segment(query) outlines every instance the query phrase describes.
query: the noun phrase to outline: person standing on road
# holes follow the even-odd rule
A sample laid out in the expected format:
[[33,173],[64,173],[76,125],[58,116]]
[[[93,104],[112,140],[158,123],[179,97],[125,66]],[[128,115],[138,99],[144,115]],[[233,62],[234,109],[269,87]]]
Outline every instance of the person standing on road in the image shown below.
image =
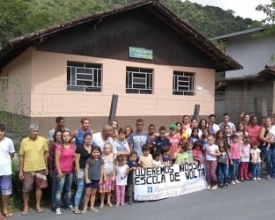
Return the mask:
[[229,126],[231,130],[231,134],[233,134],[236,130],[235,126],[231,121],[230,123],[230,118],[228,114],[226,113],[224,113],[223,116],[223,122],[219,124],[219,126],[220,130],[224,131],[225,127],[225,125],[228,125]]
[[0,219],[3,219],[3,213],[4,217],[9,218],[13,216],[13,214],[8,211],[9,197],[12,193],[12,171],[11,166],[12,168],[12,163],[11,159],[13,158],[15,150],[14,151],[14,146],[13,142],[10,138],[6,137],[5,138],[5,133],[6,129],[4,125],[0,123],[0,186],[2,198],[3,208],[2,207],[2,215],[1,212],[0,215]]
[[20,160],[19,178],[23,181],[23,187],[22,189],[23,193],[24,209],[21,215],[28,215],[28,210],[29,194],[33,189],[34,184],[36,188],[35,190],[36,200],[36,212],[41,214],[44,210],[41,207],[42,189],[48,186],[47,180],[48,170],[47,164],[48,158],[48,146],[47,141],[45,138],[38,135],[39,131],[39,126],[36,124],[31,124],[29,127],[29,136],[23,139],[21,143],[19,152]]
[[117,152],[113,145],[113,141],[112,137],[113,131],[113,127],[110,125],[105,125],[102,130],[103,131],[93,134],[92,142],[92,146],[99,146],[102,153],[104,148],[105,143],[111,143],[112,147],[112,151],[115,155]]
[[261,128],[257,123],[257,118],[256,116],[252,116],[250,122],[250,123],[246,128],[247,133],[248,131],[248,135],[250,139],[250,143],[252,143],[254,141],[258,141],[260,143],[261,141],[259,137],[260,137]]

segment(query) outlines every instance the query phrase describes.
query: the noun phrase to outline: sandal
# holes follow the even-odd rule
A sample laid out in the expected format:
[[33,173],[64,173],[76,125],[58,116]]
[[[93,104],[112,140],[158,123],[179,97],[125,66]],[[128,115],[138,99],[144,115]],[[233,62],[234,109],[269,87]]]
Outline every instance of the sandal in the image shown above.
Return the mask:
[[72,211],[75,213],[73,214],[82,214],[82,212],[81,211],[77,209],[77,210]]
[[101,210],[104,208],[104,204],[102,203],[99,207],[100,211]]
[[29,213],[24,211],[20,213],[23,215],[28,215]]
[[[8,212],[7,213],[3,213],[3,214],[2,218],[4,215],[4,217],[9,218],[13,217],[13,214]],[[1,216],[0,218],[1,220]]]
[[111,208],[114,206],[110,203],[107,203],[107,205],[110,209]]
[[39,213],[43,213],[45,211],[42,209],[36,209],[36,212]]

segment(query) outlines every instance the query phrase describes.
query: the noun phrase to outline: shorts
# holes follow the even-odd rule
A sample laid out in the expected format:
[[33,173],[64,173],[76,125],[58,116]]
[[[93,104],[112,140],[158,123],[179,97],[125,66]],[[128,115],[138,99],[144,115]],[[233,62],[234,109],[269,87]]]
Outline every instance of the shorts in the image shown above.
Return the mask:
[[85,185],[85,189],[86,188],[98,189],[99,185],[99,180],[91,180],[91,183]]
[[10,175],[3,175],[5,176],[0,176],[0,187],[2,195],[7,196],[11,195],[12,193],[12,176]]
[[46,174],[46,170],[40,170],[42,171],[28,172],[24,172],[23,187],[22,191],[25,192],[29,192],[33,190],[33,186],[35,183],[36,188],[42,189],[47,187],[48,186]]

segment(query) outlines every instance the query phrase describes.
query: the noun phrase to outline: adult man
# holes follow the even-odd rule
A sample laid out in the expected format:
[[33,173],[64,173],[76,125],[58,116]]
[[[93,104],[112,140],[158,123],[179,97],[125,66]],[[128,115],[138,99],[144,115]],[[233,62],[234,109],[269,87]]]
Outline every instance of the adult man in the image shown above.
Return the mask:
[[[8,211],[9,197],[12,193],[12,171],[11,166],[12,168],[11,160],[13,157],[15,152],[13,143],[11,139],[7,137],[5,137],[5,133],[6,129],[4,125],[0,123],[0,188],[1,190],[3,207],[2,212],[5,217],[9,218],[13,216],[13,214]],[[0,219],[4,219],[1,213],[0,214]]]
[[209,126],[212,126],[212,128],[214,132],[215,135],[219,129],[220,131],[219,125],[215,124],[216,116],[214,114],[210,114],[209,117]]
[[74,139],[75,137],[75,143],[77,147],[79,147],[83,145],[83,138],[86,133],[92,134],[92,132],[89,127],[90,125],[90,120],[87,118],[82,118],[81,121],[81,128],[73,132],[71,138]]
[[111,144],[113,148],[113,154],[116,154],[117,152],[117,151],[113,146],[113,141],[111,135],[112,137],[113,131],[113,127],[110,125],[105,125],[102,130],[103,131],[93,134],[92,141],[92,145],[95,146],[99,146],[101,150],[102,153],[104,148],[105,143],[111,143]]
[[220,130],[224,131],[224,126],[227,125],[230,127],[232,133],[234,133],[236,130],[235,125],[233,123],[229,121],[230,119],[229,115],[226,113],[224,113],[223,116],[223,122],[219,124],[219,126]]
[[19,152],[20,160],[20,164],[19,177],[23,182],[23,187],[22,189],[23,193],[24,209],[21,215],[28,215],[28,208],[29,194],[33,189],[34,184],[36,188],[35,190],[36,198],[36,211],[39,213],[43,212],[41,205],[42,189],[47,187],[47,178],[48,170],[47,166],[48,152],[48,148],[47,141],[44,137],[38,136],[39,128],[38,124],[31,124],[29,127],[29,136],[23,139],[21,143]]
[[56,123],[56,127],[52,129],[48,132],[48,138],[47,138],[49,142],[52,142],[53,140],[53,136],[56,130],[60,130],[65,131],[63,130],[70,131],[68,128],[65,128],[66,123],[64,118],[59,116],[60,117],[57,117],[55,121]]
[[257,118],[258,117],[254,116],[252,117],[251,118],[250,123],[251,124],[246,127],[246,131],[248,132],[248,135],[250,139],[250,143],[251,143],[256,140],[257,141],[260,143],[261,143],[260,137],[258,136],[260,136],[261,128],[257,123]]
[[131,151],[134,151],[133,150],[137,152],[138,156],[140,156],[143,154],[142,151],[142,146],[145,144],[150,144],[150,140],[147,134],[148,133],[142,132],[144,123],[142,119],[138,119],[136,122],[136,131],[131,134],[128,141],[129,145]]

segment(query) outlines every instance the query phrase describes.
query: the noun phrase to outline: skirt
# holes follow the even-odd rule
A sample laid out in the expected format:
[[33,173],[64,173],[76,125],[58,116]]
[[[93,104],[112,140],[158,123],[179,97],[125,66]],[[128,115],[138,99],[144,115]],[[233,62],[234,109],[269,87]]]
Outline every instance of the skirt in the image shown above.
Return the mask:
[[114,191],[114,180],[113,182],[111,177],[107,179],[108,180],[99,185],[99,193],[107,193],[112,191],[113,189]]

